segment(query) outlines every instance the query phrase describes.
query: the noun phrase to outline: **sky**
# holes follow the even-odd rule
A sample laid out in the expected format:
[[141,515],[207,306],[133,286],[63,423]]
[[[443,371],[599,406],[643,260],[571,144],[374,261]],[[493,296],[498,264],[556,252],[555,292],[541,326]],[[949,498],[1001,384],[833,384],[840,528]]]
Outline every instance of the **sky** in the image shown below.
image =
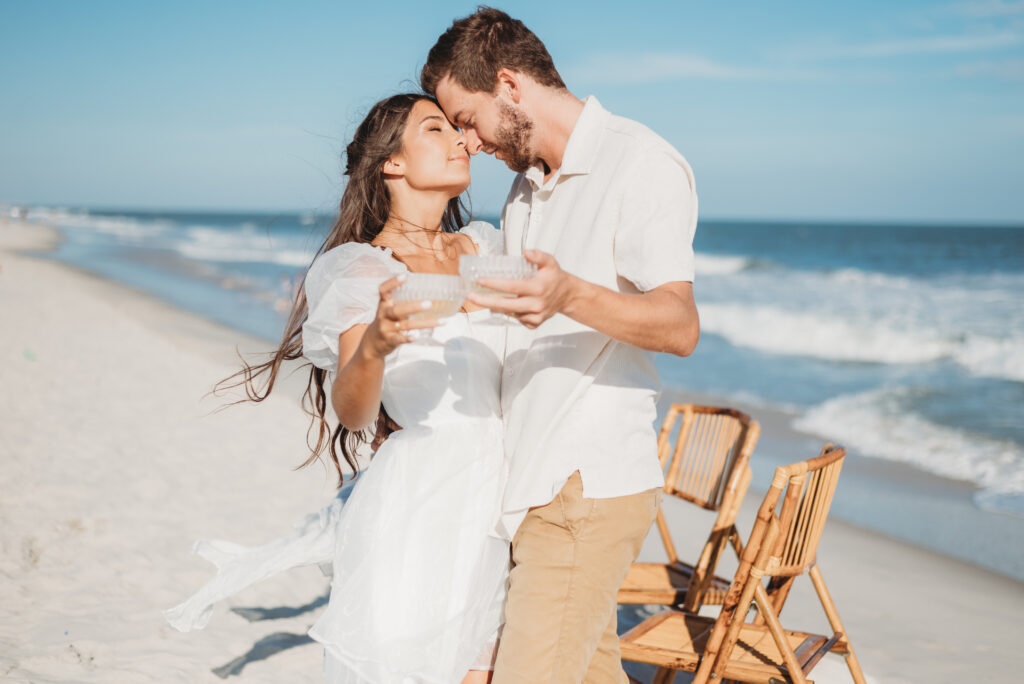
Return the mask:
[[[576,96],[594,95],[610,111],[645,123],[683,153],[695,170],[702,218],[726,219],[932,222],[1024,225],[1024,0],[804,2],[787,1],[559,2],[493,3],[520,19],[544,41],[569,88]],[[262,2],[258,0],[172,3],[0,0],[0,202],[102,208],[335,212],[343,181],[341,154],[360,119],[376,100],[396,92],[414,89],[428,49],[452,21],[475,10],[473,2]],[[475,215],[498,214],[513,176],[501,163],[480,155],[473,159],[470,195]]]

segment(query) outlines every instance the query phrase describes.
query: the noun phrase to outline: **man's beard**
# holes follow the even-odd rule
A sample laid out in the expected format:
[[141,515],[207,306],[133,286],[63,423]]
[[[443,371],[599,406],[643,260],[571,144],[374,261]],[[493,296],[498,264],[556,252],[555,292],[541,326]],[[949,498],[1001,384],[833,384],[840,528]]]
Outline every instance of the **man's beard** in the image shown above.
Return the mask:
[[510,169],[518,173],[524,172],[536,163],[537,159],[530,148],[530,139],[534,123],[525,114],[505,102],[499,101],[500,123],[496,131],[496,151],[501,153],[503,160]]

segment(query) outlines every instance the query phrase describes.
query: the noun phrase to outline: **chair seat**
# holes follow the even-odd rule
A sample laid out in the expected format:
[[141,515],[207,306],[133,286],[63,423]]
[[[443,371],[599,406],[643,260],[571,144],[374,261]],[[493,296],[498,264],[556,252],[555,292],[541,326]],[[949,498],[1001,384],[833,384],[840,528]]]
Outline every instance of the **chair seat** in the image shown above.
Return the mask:
[[[677,561],[673,564],[643,563],[635,563],[631,565],[628,574],[620,588],[617,599],[618,603],[633,604],[682,605],[688,590],[693,567]],[[730,586],[729,581],[716,576],[712,579],[701,603],[712,605],[721,605]]]
[[[669,610],[649,618],[623,635],[620,640],[622,659],[680,670],[695,671],[715,623],[715,619]],[[744,624],[722,678],[767,684],[789,680],[782,656],[766,626]],[[807,669],[808,663],[816,662],[827,649],[829,639],[822,635],[787,631],[786,636],[802,668]]]

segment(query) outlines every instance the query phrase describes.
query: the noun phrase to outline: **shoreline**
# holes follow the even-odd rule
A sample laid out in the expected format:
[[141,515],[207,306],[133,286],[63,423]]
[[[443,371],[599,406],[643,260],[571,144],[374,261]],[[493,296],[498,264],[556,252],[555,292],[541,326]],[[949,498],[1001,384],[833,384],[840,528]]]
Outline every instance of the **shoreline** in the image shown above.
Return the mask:
[[[201,397],[211,384],[236,366],[234,343],[256,352],[266,343],[127,287],[46,257],[14,252],[31,249],[42,230],[34,224],[20,230],[0,220],[0,297],[12,322],[3,332],[7,416],[0,440],[5,456],[5,481],[13,495],[0,502],[0,515],[10,522],[0,534],[0,569],[10,581],[7,619],[0,619],[0,672],[13,681],[222,682],[212,671],[244,671],[244,681],[320,681],[320,651],[305,635],[328,583],[313,567],[256,586],[217,607],[209,627],[200,634],[179,634],[163,623],[158,611],[180,601],[211,576],[211,566],[187,552],[196,537],[218,537],[248,544],[271,540],[332,496],[332,480],[317,466],[295,472],[307,422],[292,385],[279,390],[263,405],[213,413]],[[1024,666],[1015,643],[1024,597],[1019,581],[833,518],[820,546],[822,568],[865,670],[875,682],[999,681]],[[689,556],[711,525],[706,513],[671,500],[665,509],[682,555]],[[797,628],[820,629],[821,618],[808,582],[800,581],[788,603],[782,623]],[[259,605],[291,617],[250,622],[228,608]],[[814,672],[817,682],[846,681],[845,667],[828,657]],[[753,484],[737,523],[745,537],[760,498]],[[653,531],[640,555],[644,561],[661,558],[660,543]],[[750,408],[765,429],[770,421],[764,409]],[[822,441],[815,439],[814,454],[802,447],[794,460],[815,455]],[[719,574],[732,573],[728,553]]]
[[[938,505],[953,505],[964,538],[983,541],[988,535],[1017,538],[1024,549],[1024,520],[1010,513],[981,509],[972,497],[981,490],[973,483],[937,475],[905,463],[852,455],[848,458],[830,517],[863,531],[915,547],[1024,584],[1024,559],[1010,548],[1000,559],[1004,568],[972,558],[970,552],[986,546],[985,540],[966,551],[952,539],[945,544],[929,545],[905,532],[886,530],[884,515],[920,514],[919,510],[909,512],[890,497],[876,495],[878,482],[884,482],[900,496],[913,493],[916,506],[939,513]],[[166,328],[176,335],[176,342],[219,362],[239,367],[236,346],[250,360],[276,348],[277,341],[242,330],[211,316],[162,299],[159,295],[52,256],[64,238],[59,227],[4,218],[0,226],[18,226],[25,231],[43,230],[47,233],[28,240],[23,247],[12,248],[30,258],[39,258],[69,269],[96,282],[124,290],[133,296],[122,301],[133,316],[147,317],[150,311],[160,312],[150,317],[154,326],[173,320]],[[827,440],[791,427],[798,414],[782,409],[717,395],[685,392],[666,386],[659,401],[659,421],[667,402],[674,401],[732,407],[747,413],[761,422],[762,434],[752,459],[754,478],[750,488],[752,497],[764,494],[776,466],[814,455]],[[286,373],[281,377],[278,394],[290,396],[298,402],[306,386],[300,374]],[[865,496],[873,499],[880,512],[859,503]],[[926,537],[931,533],[922,519],[915,532]],[[998,533],[992,534],[991,527],[1000,528]]]

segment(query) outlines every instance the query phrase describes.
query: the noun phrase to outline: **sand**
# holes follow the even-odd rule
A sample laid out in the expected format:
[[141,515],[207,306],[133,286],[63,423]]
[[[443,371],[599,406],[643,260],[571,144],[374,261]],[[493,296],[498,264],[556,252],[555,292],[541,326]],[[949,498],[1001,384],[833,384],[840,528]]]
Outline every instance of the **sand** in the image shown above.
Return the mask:
[[[267,402],[212,413],[223,401],[204,396],[216,380],[235,370],[234,346],[246,352],[265,350],[268,345],[130,290],[50,261],[13,250],[45,249],[55,236],[44,228],[0,220],[0,374],[3,390],[0,403],[0,679],[15,682],[219,682],[225,676],[241,682],[320,682],[321,649],[304,635],[326,598],[328,582],[315,567],[293,571],[250,589],[218,606],[207,629],[182,635],[164,623],[160,611],[182,600],[211,576],[209,564],[188,552],[195,538],[213,536],[251,545],[269,540],[333,497],[333,478],[319,466],[292,471],[305,457],[306,418],[296,401],[302,384],[295,377]],[[832,520],[819,552],[821,567],[865,669],[874,683],[1014,681],[1024,662],[1019,646],[1024,589],[1020,582]],[[665,507],[681,551],[696,549],[710,522],[709,515],[672,501]],[[800,582],[782,615],[788,627],[818,629],[824,625],[808,582]],[[814,671],[817,682],[848,681],[841,661],[829,657]],[[740,520],[741,531],[748,532],[759,495],[751,492]],[[661,558],[657,538],[650,537],[641,556],[648,561]],[[636,617],[631,607],[621,617]]]
[[[54,682],[217,682],[214,668],[244,665],[243,682],[320,681],[321,649],[304,637],[316,610],[288,618],[251,623],[221,607],[205,632],[181,634],[165,624],[159,611],[178,603],[210,576],[210,565],[189,552],[195,538],[214,537],[255,544],[288,530],[292,522],[333,496],[332,482],[318,465],[295,473],[291,468],[304,460],[306,419],[295,399],[283,392],[259,406],[241,406],[210,414],[222,402],[203,398],[215,382],[232,371],[234,346],[256,351],[267,346],[131,291],[56,264],[0,253],[0,355],[4,390],[0,398],[0,522],[0,680]],[[242,594],[235,606],[297,607],[314,601],[326,593],[329,583],[317,569],[305,568]],[[0,225],[3,247],[24,247],[46,236]]]

